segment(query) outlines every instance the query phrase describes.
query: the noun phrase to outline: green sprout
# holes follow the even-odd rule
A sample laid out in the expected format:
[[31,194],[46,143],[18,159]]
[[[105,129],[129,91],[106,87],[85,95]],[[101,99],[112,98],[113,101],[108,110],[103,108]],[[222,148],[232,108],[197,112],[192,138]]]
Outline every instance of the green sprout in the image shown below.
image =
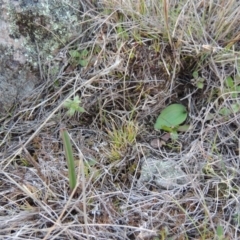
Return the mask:
[[238,96],[240,92],[240,86],[238,81],[236,80],[235,82],[233,78],[229,76],[229,77],[226,78],[224,83],[225,87],[224,89],[224,93],[228,93],[231,94],[232,100],[236,100],[231,102],[230,106],[224,107],[222,107],[219,111],[219,113],[223,116],[227,117],[231,114],[233,113],[235,114],[239,112],[240,110],[240,104],[237,100]]
[[235,82],[233,78],[232,80],[232,76],[231,78],[230,76],[226,78],[225,83],[226,88],[225,89],[226,94],[227,92],[231,93],[232,98],[237,98],[239,93],[240,93],[240,86],[238,82],[237,81]]
[[83,67],[86,67],[87,66],[89,61],[88,58],[89,51],[86,49],[85,49],[81,51],[75,50],[70,50],[69,53],[71,57],[71,62],[74,66],[78,66],[79,65]]
[[192,75],[194,79],[191,80],[191,81],[197,88],[202,89],[203,89],[204,85],[204,80],[205,82],[204,78],[199,77],[199,75],[197,71],[194,71]]
[[72,147],[68,133],[66,129],[61,129],[61,134],[63,141],[64,149],[67,161],[68,170],[69,182],[70,189],[73,190],[75,187],[77,183],[77,177],[76,179],[75,169],[73,153]]
[[66,100],[63,106],[68,109],[67,114],[70,116],[72,116],[76,113],[74,112],[78,112],[80,113],[85,112],[84,108],[80,106],[81,100],[80,100],[78,95],[76,96],[75,96],[73,100],[69,99]]

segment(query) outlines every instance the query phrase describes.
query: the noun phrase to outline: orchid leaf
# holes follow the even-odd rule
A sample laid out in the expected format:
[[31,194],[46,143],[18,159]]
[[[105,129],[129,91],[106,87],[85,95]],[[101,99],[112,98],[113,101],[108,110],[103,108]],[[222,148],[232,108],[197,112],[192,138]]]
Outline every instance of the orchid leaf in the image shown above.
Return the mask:
[[177,127],[185,121],[187,117],[187,111],[184,105],[180,104],[171,104],[162,111],[158,117],[156,122],[154,126],[155,129],[160,129],[171,132],[173,128],[175,128]]

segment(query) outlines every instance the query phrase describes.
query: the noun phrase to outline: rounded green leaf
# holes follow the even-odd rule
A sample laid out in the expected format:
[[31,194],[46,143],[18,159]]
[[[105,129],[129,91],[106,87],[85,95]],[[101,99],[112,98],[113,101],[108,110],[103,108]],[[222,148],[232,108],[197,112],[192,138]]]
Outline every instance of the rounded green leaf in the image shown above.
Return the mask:
[[181,104],[172,104],[170,105],[164,109],[158,117],[156,122],[154,126],[155,129],[161,129],[172,128],[176,127],[185,121],[187,117],[187,111],[185,106]]

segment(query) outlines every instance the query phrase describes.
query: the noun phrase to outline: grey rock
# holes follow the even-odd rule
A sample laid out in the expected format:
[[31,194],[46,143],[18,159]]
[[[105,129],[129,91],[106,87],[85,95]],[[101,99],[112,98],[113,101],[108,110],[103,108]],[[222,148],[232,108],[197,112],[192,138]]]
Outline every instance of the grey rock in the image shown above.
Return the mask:
[[4,108],[9,109],[10,109],[12,105],[17,94],[17,88],[13,85],[10,84],[6,82],[4,78],[0,76],[0,83],[1,81],[0,88],[0,102],[1,100],[0,108],[0,112],[4,112]]
[[178,165],[175,161],[170,160],[164,161],[163,160],[150,157],[147,158],[143,158],[142,161],[141,175],[138,181],[138,185],[140,186],[147,183],[151,183],[151,184],[155,183],[158,187],[166,189],[173,189],[176,187],[180,187],[186,184],[190,181],[185,173]]
[[[80,10],[82,6],[82,1],[62,0],[0,0],[0,118],[5,115],[16,102],[29,95],[33,92],[36,85],[40,84],[45,80],[40,78],[39,69],[39,59],[44,70],[49,68],[49,63],[63,46],[71,39],[73,35],[80,34],[82,25],[79,24],[82,13]],[[54,80],[54,75],[48,74],[52,80]],[[55,73],[59,70],[54,69]],[[59,69],[62,67],[59,64]]]

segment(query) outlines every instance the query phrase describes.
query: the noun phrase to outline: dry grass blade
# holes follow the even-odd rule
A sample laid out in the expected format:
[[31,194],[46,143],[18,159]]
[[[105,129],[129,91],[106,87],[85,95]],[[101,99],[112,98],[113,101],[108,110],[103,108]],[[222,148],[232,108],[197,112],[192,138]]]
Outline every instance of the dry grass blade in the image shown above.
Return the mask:
[[169,1],[165,0],[163,2],[163,9],[165,24],[167,32],[169,42],[171,47],[173,47],[172,42],[172,38],[170,33],[169,24],[169,14],[168,16],[169,9],[168,2]]

